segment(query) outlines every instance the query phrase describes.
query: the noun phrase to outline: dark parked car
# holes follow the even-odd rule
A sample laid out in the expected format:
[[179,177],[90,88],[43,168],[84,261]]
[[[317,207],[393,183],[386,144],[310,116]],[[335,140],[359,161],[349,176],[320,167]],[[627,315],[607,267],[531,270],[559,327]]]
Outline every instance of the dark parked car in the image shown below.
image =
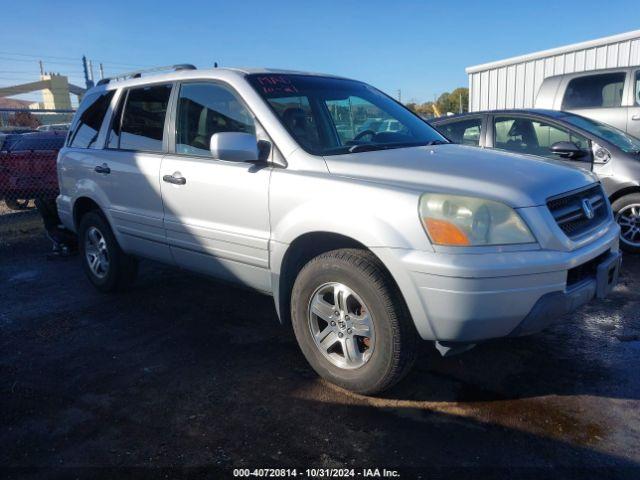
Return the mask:
[[30,200],[37,198],[50,199],[56,197],[59,193],[56,165],[58,151],[62,148],[66,137],[66,132],[41,132],[7,136],[0,147],[0,200],[4,199],[9,208],[17,210],[26,208]]
[[612,126],[568,112],[536,109],[532,110],[510,110],[477,112],[435,119],[429,122],[453,142],[463,144],[547,157],[590,170],[597,174],[612,204],[616,219],[621,228],[621,247],[628,252],[640,253],[640,140]]

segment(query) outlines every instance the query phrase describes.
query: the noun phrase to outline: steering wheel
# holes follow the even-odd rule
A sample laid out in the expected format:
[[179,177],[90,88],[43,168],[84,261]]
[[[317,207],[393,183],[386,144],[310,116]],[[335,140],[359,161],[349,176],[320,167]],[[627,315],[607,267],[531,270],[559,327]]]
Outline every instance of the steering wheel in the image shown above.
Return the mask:
[[358,141],[362,138],[368,135],[371,135],[372,137],[376,135],[376,132],[370,129],[366,129],[368,130],[362,130],[364,131],[358,133],[353,139],[353,141]]

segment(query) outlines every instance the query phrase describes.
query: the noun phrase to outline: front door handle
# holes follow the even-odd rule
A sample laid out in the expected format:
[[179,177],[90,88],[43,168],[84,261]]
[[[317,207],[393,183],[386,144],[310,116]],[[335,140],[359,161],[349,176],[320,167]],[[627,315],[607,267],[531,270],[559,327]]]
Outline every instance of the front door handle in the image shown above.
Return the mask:
[[169,175],[164,175],[163,177],[163,181],[169,183],[178,185],[182,185],[186,184],[186,178],[185,178],[178,172],[173,173],[175,174]]
[[636,121],[640,120],[640,114],[636,114],[632,116],[631,119],[632,120]]
[[111,170],[110,169],[106,163],[104,163],[101,165],[95,166],[94,171],[97,173],[106,174],[110,174]]

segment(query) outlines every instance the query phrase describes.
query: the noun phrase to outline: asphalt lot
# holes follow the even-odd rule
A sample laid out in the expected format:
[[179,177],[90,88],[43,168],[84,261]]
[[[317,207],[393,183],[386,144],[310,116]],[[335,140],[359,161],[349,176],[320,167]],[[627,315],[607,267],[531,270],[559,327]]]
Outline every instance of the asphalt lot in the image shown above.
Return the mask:
[[177,472],[210,478],[229,478],[233,467],[400,467],[404,478],[418,478],[416,467],[440,476],[455,473],[544,478],[640,478],[640,258],[625,257],[621,282],[609,299],[587,306],[548,331],[531,337],[488,342],[461,356],[442,359],[428,343],[411,375],[393,390],[377,398],[352,395],[321,381],[306,363],[289,330],[280,327],[270,298],[152,263],[143,263],[139,280],[130,291],[115,295],[101,295],[85,280],[77,257],[64,260],[46,260],[49,244],[40,234],[26,235],[0,251],[0,477],[66,477],[89,471],[91,477],[120,478],[146,473],[169,479]]

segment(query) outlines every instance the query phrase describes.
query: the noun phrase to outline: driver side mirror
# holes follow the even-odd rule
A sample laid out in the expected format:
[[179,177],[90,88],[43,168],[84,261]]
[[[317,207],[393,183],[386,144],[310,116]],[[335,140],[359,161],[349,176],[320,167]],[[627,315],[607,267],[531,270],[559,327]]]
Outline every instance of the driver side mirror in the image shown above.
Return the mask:
[[575,143],[567,141],[560,141],[553,144],[550,149],[552,153],[561,157],[571,159],[576,159],[586,155],[586,152],[579,148]]
[[236,132],[220,132],[212,135],[210,141],[210,149],[213,159],[236,162],[257,162],[260,158],[257,136],[248,133]]

